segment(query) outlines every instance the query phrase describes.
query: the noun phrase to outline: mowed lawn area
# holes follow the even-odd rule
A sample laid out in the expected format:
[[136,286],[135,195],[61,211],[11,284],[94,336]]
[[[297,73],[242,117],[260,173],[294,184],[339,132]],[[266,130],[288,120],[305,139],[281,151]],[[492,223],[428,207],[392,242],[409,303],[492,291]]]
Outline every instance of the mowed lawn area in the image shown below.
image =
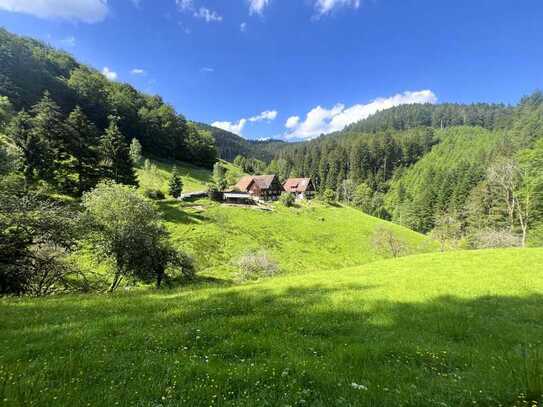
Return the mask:
[[533,406],[523,400],[541,394],[543,383],[543,249],[511,250],[435,253],[378,262],[355,268],[322,271],[301,275],[290,275],[232,287],[205,285],[169,291],[142,290],[106,295],[85,295],[40,299],[0,299],[0,399],[4,405],[195,406],[223,405],[242,406]]

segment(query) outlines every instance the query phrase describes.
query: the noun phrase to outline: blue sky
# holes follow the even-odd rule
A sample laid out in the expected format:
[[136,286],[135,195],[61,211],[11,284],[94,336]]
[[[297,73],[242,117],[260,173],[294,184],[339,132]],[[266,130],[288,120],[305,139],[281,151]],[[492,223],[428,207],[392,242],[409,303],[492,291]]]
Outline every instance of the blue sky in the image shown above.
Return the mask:
[[0,0],[0,25],[13,32],[39,38],[68,51],[82,61],[102,70],[113,80],[130,82],[142,91],[159,94],[189,119],[216,124],[249,138],[309,139],[325,132],[336,130],[379,109],[397,104],[417,102],[493,102],[516,103],[523,96],[543,86],[543,0],[189,0]]

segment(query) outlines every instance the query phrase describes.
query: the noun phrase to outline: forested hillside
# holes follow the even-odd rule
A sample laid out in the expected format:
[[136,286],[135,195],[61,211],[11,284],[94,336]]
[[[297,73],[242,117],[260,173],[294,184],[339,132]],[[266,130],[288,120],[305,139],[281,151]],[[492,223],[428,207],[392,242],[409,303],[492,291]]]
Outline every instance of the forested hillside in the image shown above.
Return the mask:
[[[16,114],[25,110],[17,116],[22,126],[38,112],[40,103],[48,105],[51,113],[57,116],[58,121],[67,119],[69,114],[77,111],[93,128],[93,134],[77,134],[85,144],[92,144],[97,147],[97,138],[114,122],[122,135],[122,139],[128,143],[135,138],[141,143],[144,153],[164,158],[170,158],[210,167],[216,159],[216,152],[212,137],[208,133],[200,132],[158,96],[152,96],[141,93],[128,84],[110,81],[93,68],[81,64],[68,54],[32,39],[19,37],[0,28],[0,95],[8,98],[9,105],[4,101],[4,114]],[[44,132],[42,143],[54,143],[53,139],[55,135]]]
[[537,91],[514,107],[482,104],[468,105],[404,105],[380,112],[337,133],[324,136],[310,142],[288,145],[278,151],[265,170],[278,173],[283,179],[292,176],[312,177],[321,194],[335,194],[336,199],[352,204],[373,215],[388,219],[426,233],[432,231],[437,235],[444,229],[457,238],[464,237],[472,242],[483,240],[490,245],[539,244],[542,240],[543,209],[541,202],[543,187],[543,93]]
[[270,161],[276,151],[288,143],[280,140],[247,140],[235,134],[219,128],[202,123],[194,123],[200,130],[205,131],[212,135],[218,150],[219,158],[228,161],[233,161],[239,155],[265,161]]
[[386,130],[404,130],[422,126],[436,128],[442,128],[454,126],[477,126],[489,129],[504,128],[510,124],[512,108],[499,104],[478,104],[466,105],[445,103],[443,104],[414,104],[402,105],[378,112],[366,119],[348,126],[344,131],[349,132],[376,132]]

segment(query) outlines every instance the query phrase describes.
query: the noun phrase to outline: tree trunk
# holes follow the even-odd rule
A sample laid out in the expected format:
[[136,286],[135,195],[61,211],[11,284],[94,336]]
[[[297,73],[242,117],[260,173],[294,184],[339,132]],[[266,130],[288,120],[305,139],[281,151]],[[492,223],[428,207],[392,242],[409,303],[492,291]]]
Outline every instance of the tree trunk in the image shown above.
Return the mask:
[[114,277],[113,281],[109,289],[108,290],[109,293],[111,293],[117,288],[120,283],[122,279],[122,275],[120,273],[116,273]]

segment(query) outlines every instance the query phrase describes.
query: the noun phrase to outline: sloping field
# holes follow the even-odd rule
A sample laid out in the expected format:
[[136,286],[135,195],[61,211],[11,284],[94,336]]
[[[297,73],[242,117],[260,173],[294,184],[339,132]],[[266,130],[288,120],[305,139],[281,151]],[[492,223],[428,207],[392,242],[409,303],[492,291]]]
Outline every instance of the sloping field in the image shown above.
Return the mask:
[[175,406],[179,405],[316,406],[509,406],[540,405],[525,400],[540,399],[543,391],[542,355],[543,310],[543,249],[435,253],[373,263],[362,267],[275,278],[258,283],[230,287],[204,286],[172,291],[135,291],[109,296],[91,295],[41,299],[0,300],[0,395],[4,405],[86,405]]
[[249,251],[266,250],[279,265],[282,272],[287,273],[308,272],[320,270],[329,270],[332,275],[336,269],[364,264],[383,258],[376,251],[372,242],[372,237],[377,228],[386,226],[402,239],[412,254],[435,250],[437,246],[425,236],[394,224],[367,215],[358,210],[347,207],[326,205],[315,201],[288,208],[279,203],[274,204],[271,211],[266,211],[253,207],[243,207],[214,204],[206,199],[191,203],[180,203],[173,201],[161,202],[161,208],[165,215],[166,224],[177,244],[194,256],[203,274],[230,278],[235,270],[232,264],[238,257]]

